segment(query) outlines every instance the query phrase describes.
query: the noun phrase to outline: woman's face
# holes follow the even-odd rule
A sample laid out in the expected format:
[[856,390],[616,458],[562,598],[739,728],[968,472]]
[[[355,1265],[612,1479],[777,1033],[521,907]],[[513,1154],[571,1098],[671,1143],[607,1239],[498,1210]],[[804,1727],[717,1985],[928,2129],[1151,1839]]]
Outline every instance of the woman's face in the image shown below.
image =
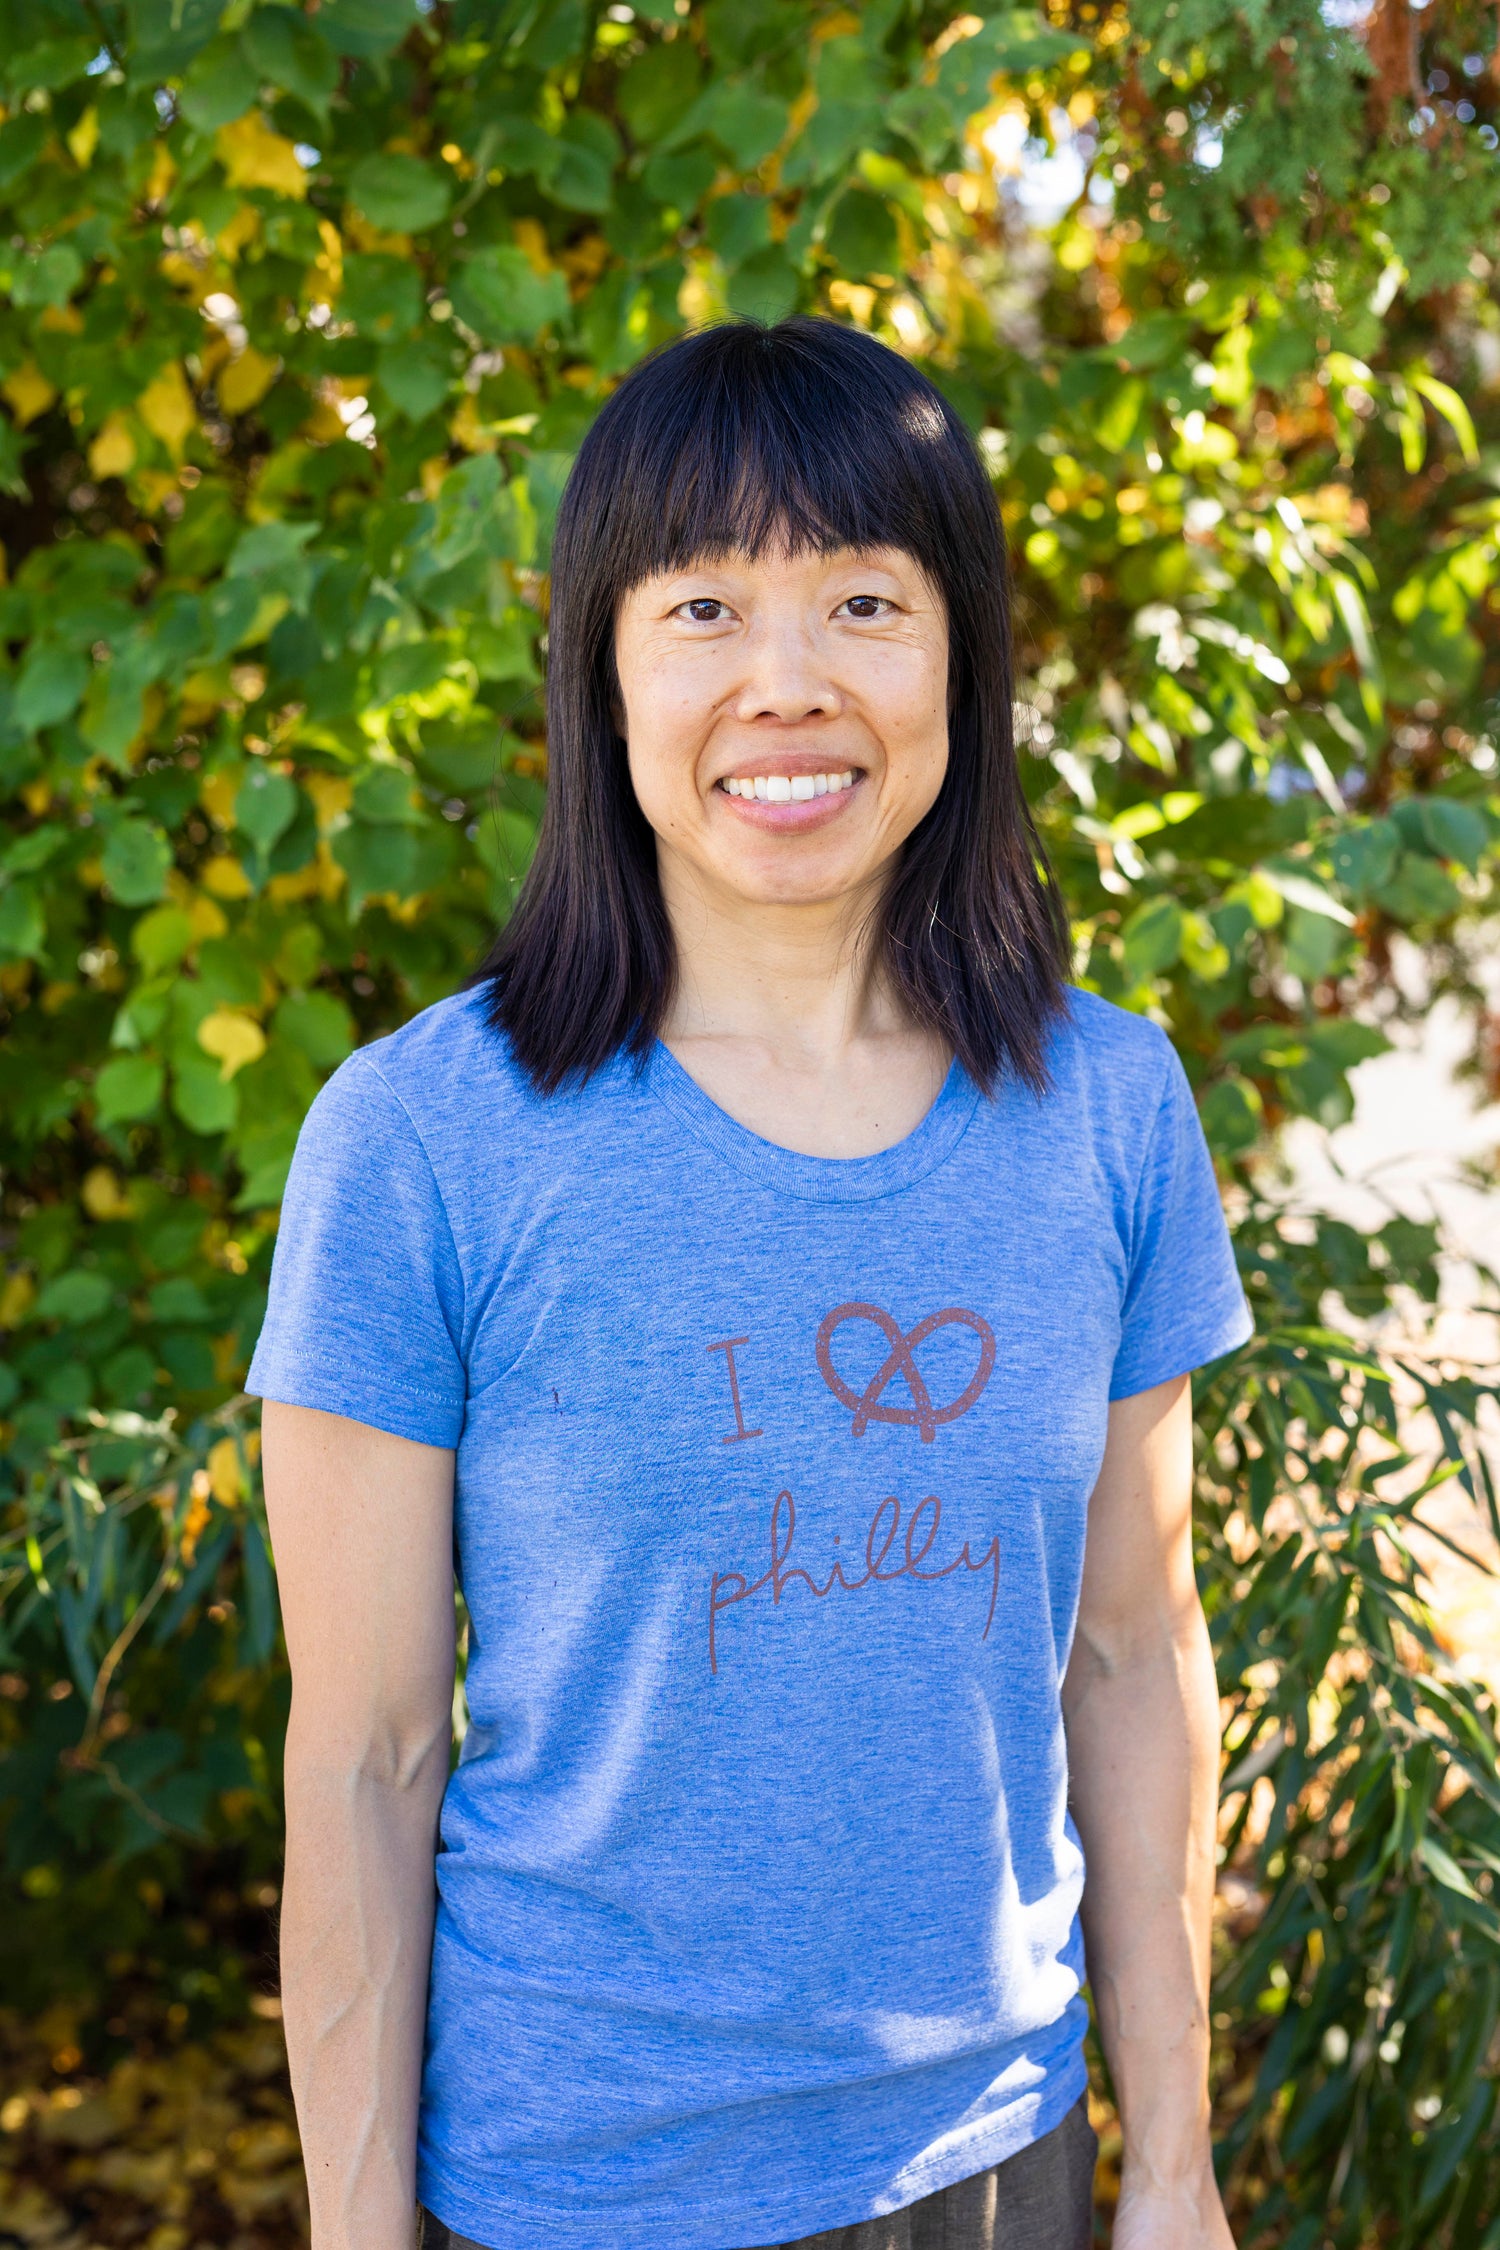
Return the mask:
[[634,792],[659,841],[665,878],[685,863],[711,891],[747,904],[810,904],[839,899],[877,882],[938,794],[947,765],[948,632],[942,598],[911,556],[896,548],[856,552],[736,555],[658,576],[636,587],[620,605],[615,643],[625,737]]

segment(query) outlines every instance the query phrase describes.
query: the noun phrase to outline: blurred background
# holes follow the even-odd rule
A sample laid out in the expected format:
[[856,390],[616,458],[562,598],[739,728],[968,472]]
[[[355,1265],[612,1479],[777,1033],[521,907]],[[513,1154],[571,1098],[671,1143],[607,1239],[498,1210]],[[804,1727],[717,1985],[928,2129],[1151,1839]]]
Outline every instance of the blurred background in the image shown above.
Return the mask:
[[[0,0],[0,1852],[0,2242],[290,2250],[304,2227],[276,1980],[279,1748],[288,1691],[244,1379],[298,1121],[332,1067],[462,980],[516,892],[543,803],[548,540],[559,493],[588,422],[624,369],[690,323],[807,307],[868,329],[922,364],[977,433],[1016,561],[1024,777],[1075,920],[1077,979],[1169,1028],[1197,1089],[1259,1324],[1255,1342],[1199,1384],[1199,1565],[1219,1662],[1226,1740],[1214,2034],[1221,2164],[1243,2242],[1305,2250],[1500,2247],[1496,1499],[1485,1448],[1494,1426],[1500,776],[1500,72],[1490,0],[1057,0],[982,16],[924,0]],[[1106,2243],[1120,2141],[1100,2067],[1099,2241]]]

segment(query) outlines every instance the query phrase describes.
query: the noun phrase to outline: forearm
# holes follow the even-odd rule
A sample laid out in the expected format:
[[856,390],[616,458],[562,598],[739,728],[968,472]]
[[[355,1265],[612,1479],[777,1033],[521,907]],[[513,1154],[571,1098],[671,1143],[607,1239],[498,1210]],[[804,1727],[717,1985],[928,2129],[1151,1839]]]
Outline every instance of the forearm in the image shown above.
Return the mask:
[[304,1725],[294,1708],[287,1749],[287,1850],[282,1925],[283,2003],[292,2079],[310,2194],[313,2250],[411,2250],[414,2217],[416,2125],[435,1896],[434,1874],[438,1813],[448,1765],[446,1733],[398,1750],[391,1745],[338,1757],[319,1736],[316,1713]]
[[1209,2160],[1207,2072],[1210,1946],[1215,1864],[1219,1715],[1211,1650],[1201,1610],[1195,1600],[1180,1617],[1114,1658],[1084,1643],[1076,1650],[1066,1695],[1071,1799],[1088,1866],[1082,1911],[1089,1973],[1100,2035],[1119,2099],[1126,2171],[1160,2184],[1201,2176]]

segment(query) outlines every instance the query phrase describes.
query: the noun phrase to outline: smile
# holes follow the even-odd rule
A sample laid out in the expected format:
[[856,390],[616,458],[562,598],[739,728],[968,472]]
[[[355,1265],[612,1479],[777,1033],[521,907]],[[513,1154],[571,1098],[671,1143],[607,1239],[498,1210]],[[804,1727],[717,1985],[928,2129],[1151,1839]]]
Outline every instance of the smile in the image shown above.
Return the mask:
[[805,802],[820,797],[837,794],[852,787],[857,777],[855,769],[845,769],[840,771],[793,775],[779,774],[727,777],[718,786],[730,796],[772,803]]

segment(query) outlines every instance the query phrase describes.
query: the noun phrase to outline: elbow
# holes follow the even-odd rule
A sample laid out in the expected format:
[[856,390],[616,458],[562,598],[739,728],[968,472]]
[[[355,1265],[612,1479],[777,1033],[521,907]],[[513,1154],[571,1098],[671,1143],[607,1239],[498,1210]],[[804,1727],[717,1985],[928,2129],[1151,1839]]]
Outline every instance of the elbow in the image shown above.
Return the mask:
[[451,1707],[393,1711],[377,1708],[356,1712],[299,1708],[295,1693],[286,1741],[285,1764],[287,1794],[371,1793],[393,1800],[425,1799],[441,1792],[447,1776],[452,1738]]

